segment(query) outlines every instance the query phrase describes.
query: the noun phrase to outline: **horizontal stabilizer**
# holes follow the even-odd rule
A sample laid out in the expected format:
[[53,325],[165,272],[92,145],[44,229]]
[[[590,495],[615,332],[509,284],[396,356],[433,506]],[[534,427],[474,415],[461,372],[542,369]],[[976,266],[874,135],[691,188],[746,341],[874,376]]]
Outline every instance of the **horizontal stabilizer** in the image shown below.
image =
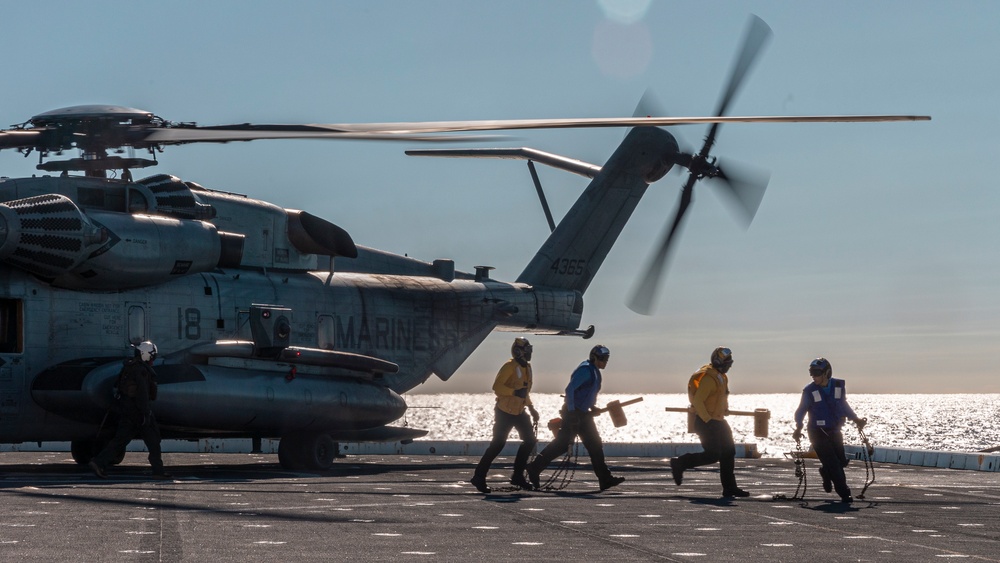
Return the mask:
[[578,160],[530,148],[523,147],[519,148],[484,148],[462,149],[418,149],[404,151],[409,156],[426,156],[460,158],[481,158],[518,159],[536,162],[586,177],[593,178],[601,172],[601,167]]

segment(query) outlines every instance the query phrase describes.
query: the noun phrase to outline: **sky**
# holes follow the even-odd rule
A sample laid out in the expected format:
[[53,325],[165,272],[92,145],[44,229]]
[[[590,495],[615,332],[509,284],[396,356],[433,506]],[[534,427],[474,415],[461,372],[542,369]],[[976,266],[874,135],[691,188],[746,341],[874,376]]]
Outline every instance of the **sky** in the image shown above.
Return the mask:
[[[672,214],[683,178],[676,170],[650,188],[586,294],[583,324],[598,327],[594,339],[528,335],[534,345],[536,391],[561,392],[572,370],[598,342],[612,349],[604,391],[634,394],[683,392],[688,378],[719,344],[734,350],[731,386],[734,393],[798,392],[808,381],[807,363],[824,355],[854,393],[1000,393],[1000,274],[997,167],[1000,145],[1000,3],[987,1],[936,2],[690,1],[324,1],[24,2],[0,0],[0,20],[5,22],[0,125],[17,124],[45,111],[78,104],[103,103],[147,109],[168,120],[199,123],[320,123],[630,116],[647,90],[670,116],[712,114],[751,12],[769,24],[774,34],[729,110],[733,115],[930,114],[931,122],[858,124],[734,124],[722,126],[714,154],[771,172],[770,184],[753,224],[744,231],[709,185],[699,185],[653,316],[636,315],[624,305],[627,296]],[[549,231],[524,162],[417,158],[403,155],[414,144],[349,141],[259,141],[167,148],[153,171],[317,214],[345,228],[358,243],[426,260],[451,257],[462,271],[491,264],[494,279],[515,280]],[[626,133],[622,129],[523,132],[482,146],[526,146],[602,165]],[[494,333],[448,382],[429,381],[416,392],[487,392],[515,334]],[[538,172],[557,221],[585,187],[586,179],[542,166]],[[0,176],[32,175],[37,160],[6,150],[0,154]],[[689,146],[699,146],[706,128],[688,125],[670,130]]]

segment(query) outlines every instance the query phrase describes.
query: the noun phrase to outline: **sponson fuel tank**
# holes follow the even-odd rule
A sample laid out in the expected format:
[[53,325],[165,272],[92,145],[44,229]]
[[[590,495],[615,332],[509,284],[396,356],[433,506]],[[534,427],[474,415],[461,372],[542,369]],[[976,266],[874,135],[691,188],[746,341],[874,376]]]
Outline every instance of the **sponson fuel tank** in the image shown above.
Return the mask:
[[47,194],[0,203],[0,260],[44,278],[54,285],[74,289],[123,289],[166,282],[174,276],[210,271],[218,267],[238,267],[242,255],[243,235],[220,232],[210,222],[149,215],[92,211],[85,213],[68,197],[58,194]]
[[[406,410],[405,400],[395,392],[364,377],[338,377],[329,375],[327,368],[308,369],[307,365],[294,372],[291,365],[282,361],[232,360],[231,366],[202,364],[159,364],[155,366],[159,392],[153,408],[159,423],[178,432],[208,429],[225,433],[259,433],[270,437],[303,431],[359,430],[379,427],[402,417]],[[43,408],[75,421],[98,423],[113,403],[113,386],[122,367],[122,360],[107,358],[84,358],[49,367],[31,383],[31,398]]]

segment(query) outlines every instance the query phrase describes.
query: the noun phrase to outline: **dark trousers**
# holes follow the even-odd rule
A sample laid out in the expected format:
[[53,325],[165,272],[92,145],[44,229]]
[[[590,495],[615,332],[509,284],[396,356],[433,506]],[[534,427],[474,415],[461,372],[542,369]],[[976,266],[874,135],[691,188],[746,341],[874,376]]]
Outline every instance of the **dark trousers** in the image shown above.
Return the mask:
[[476,477],[485,478],[492,463],[502,450],[512,429],[516,428],[522,443],[516,454],[513,470],[513,476],[522,476],[529,457],[537,442],[530,416],[524,411],[516,415],[505,412],[499,408],[495,408],[495,417],[492,440],[474,472]]
[[695,416],[695,431],[699,438],[704,451],[699,453],[689,453],[678,457],[678,463],[683,470],[718,462],[720,466],[720,479],[724,492],[738,489],[734,473],[735,463],[735,445],[730,426],[725,420],[711,420],[706,423],[701,418]]
[[851,496],[851,491],[847,484],[844,469],[848,463],[844,448],[841,429],[825,429],[809,426],[808,431],[810,440],[825,473],[832,483],[836,492],[842,497]]
[[148,459],[154,473],[163,473],[164,469],[161,452],[161,437],[154,417],[150,412],[144,425],[143,417],[133,410],[125,409],[119,421],[115,435],[112,439],[92,460],[102,469],[106,468],[113,459],[136,437],[142,438],[148,450]]
[[589,454],[593,469],[600,482],[604,483],[610,480],[612,476],[605,460],[602,441],[596,427],[594,418],[589,412],[581,411],[572,411],[564,413],[562,424],[559,431],[552,442],[550,442],[528,466],[528,470],[538,474],[557,457],[565,454],[575,437],[579,437]]

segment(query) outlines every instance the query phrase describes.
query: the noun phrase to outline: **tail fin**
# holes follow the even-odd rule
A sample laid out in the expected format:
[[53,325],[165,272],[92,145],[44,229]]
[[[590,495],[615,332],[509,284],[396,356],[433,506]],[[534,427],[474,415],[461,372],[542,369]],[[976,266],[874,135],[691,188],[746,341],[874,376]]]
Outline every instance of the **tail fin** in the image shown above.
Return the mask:
[[551,234],[518,278],[517,282],[547,287],[585,292],[649,185],[663,176],[673,164],[678,148],[677,143],[671,133],[651,126],[633,129]]

